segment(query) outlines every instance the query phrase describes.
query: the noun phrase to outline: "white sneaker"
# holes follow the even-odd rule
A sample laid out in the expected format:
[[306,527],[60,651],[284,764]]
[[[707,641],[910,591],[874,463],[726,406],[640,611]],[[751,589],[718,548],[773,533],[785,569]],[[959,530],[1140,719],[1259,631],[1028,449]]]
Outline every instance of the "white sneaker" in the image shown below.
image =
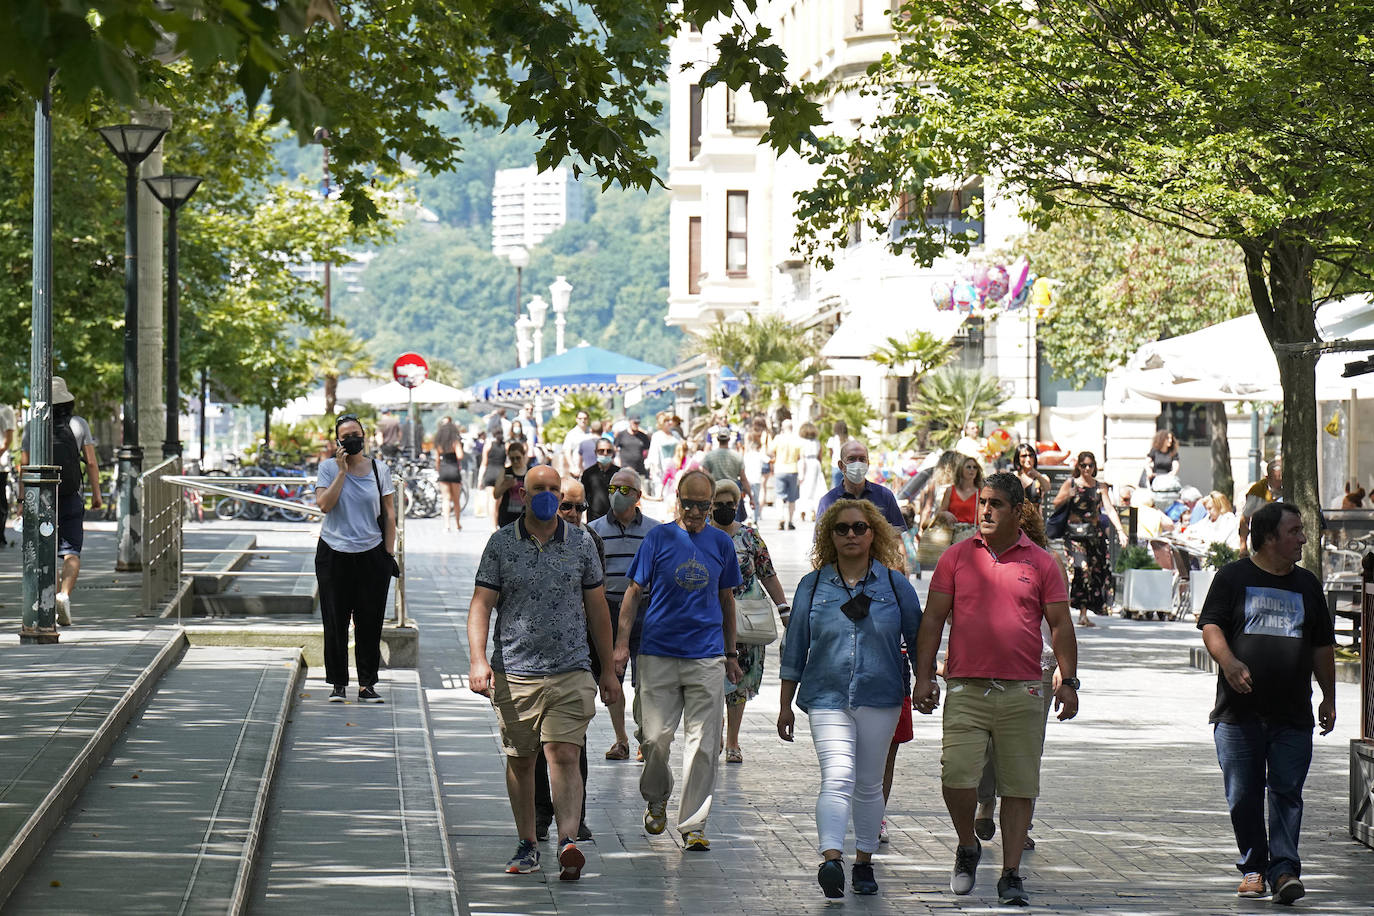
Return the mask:
[[64,593],[58,592],[55,598],[56,620],[59,625],[68,626],[72,625],[72,619],[70,611],[70,596]]
[[890,839],[887,822],[885,818],[880,821],[879,838],[879,843],[890,843]]

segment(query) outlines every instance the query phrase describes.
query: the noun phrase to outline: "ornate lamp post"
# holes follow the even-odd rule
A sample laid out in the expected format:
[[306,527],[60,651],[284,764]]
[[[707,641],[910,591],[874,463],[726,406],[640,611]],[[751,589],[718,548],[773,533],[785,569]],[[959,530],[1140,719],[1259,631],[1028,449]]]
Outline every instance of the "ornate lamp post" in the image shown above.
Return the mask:
[[535,295],[528,305],[529,316],[533,333],[533,342],[534,352],[533,361],[537,363],[543,359],[543,351],[542,330],[545,324],[545,319],[549,306],[542,297]]
[[555,313],[556,341],[556,353],[561,354],[566,351],[565,340],[566,313],[569,305],[570,295],[573,288],[566,280],[563,275],[558,275],[555,281],[549,287],[551,295],[552,307]]
[[141,517],[137,489],[142,470],[142,450],[139,444],[137,399],[138,360],[137,351],[138,321],[137,282],[138,240],[137,227],[137,168],[156,147],[166,132],[164,128],[148,125],[126,124],[97,129],[115,155],[126,166],[126,195],[124,375],[122,442],[117,454],[119,474],[116,571],[141,571]]
[[[507,256],[517,272],[517,281],[515,303],[515,314],[517,323],[521,315],[523,269],[530,263],[530,256],[527,249],[518,246],[507,251]],[[517,356],[519,356],[519,345],[517,340]],[[518,364],[522,366],[527,363],[522,361]]]
[[532,324],[528,316],[520,315],[515,324],[517,340],[517,347],[518,364],[522,369],[529,364],[532,345],[531,338],[531,332]]
[[168,258],[168,281],[166,311],[166,429],[163,447],[163,458],[169,458],[181,455],[181,444],[179,440],[179,352],[180,346],[179,325],[178,246],[178,211],[196,191],[203,179],[195,176],[179,175],[164,175],[143,181],[157,200],[169,210]]

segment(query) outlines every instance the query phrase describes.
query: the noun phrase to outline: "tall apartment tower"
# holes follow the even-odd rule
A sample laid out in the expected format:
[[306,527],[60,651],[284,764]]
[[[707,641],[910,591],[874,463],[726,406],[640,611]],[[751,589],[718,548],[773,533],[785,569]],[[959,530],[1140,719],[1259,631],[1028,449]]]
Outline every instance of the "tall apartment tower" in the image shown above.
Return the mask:
[[577,185],[566,168],[560,167],[540,173],[534,166],[496,170],[492,193],[492,252],[499,256],[514,248],[535,246],[568,222],[582,219],[582,198]]

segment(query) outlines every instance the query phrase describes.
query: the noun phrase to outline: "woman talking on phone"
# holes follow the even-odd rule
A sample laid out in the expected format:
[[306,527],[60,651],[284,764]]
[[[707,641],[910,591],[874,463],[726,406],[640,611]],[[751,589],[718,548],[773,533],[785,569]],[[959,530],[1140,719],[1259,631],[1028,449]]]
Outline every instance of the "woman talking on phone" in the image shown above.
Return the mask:
[[350,413],[337,417],[335,458],[321,461],[316,482],[316,501],[324,516],[315,562],[323,629],[326,678],[332,686],[329,702],[345,702],[349,675],[347,651],[350,618],[353,622],[359,703],[383,703],[375,688],[380,662],[380,640],[390,579],[400,573],[394,557],[395,527],[394,489],[389,471],[383,472],[377,461],[364,454],[365,434],[360,420]]

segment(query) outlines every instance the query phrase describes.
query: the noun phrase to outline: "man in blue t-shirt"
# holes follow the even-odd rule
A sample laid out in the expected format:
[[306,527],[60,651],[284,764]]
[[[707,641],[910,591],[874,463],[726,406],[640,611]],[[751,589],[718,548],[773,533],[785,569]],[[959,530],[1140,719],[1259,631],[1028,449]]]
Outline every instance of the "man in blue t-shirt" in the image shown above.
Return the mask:
[[638,659],[638,699],[641,709],[639,736],[644,758],[639,790],[646,802],[645,827],[650,834],[661,834],[667,826],[667,802],[674,784],[669,754],[679,722],[686,716],[686,737],[678,827],[687,850],[709,850],[705,829],[711,805],[720,752],[725,679],[737,684],[742,676],[735,649],[736,623],[733,589],[742,582],[732,539],[722,531],[706,524],[715,484],[710,475],[696,468],[680,476],[677,489],[678,512],[676,521],[648,531],[629,569],[629,583],[623,598],[614,655],[618,673],[624,671],[629,659],[629,641],[642,595],[648,593]]

